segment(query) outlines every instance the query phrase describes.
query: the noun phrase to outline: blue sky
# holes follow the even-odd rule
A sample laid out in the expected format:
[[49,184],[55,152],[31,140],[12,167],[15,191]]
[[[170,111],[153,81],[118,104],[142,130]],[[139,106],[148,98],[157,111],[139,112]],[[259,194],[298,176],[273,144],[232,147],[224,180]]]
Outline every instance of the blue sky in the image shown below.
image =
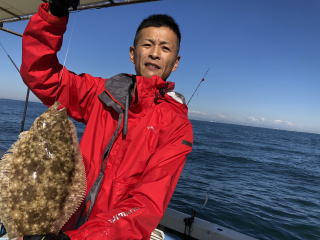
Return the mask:
[[[173,16],[179,24],[182,32],[181,61],[179,69],[171,75],[170,80],[176,82],[176,90],[184,94],[187,99],[191,96],[192,92],[207,69],[211,68],[205,80],[189,105],[190,116],[214,121],[320,133],[320,110],[319,106],[320,88],[320,0],[175,0],[164,0],[162,1],[96,10],[88,10],[72,14],[62,51],[58,54],[62,63],[72,34],[69,52],[66,62],[67,67],[77,73],[86,72],[96,76],[109,77],[121,72],[135,73],[129,58],[128,52],[137,26],[143,18],[155,13],[165,13]],[[0,98],[24,99],[26,89],[17,73],[2,51],[0,51],[1,86],[0,91]],[[16,62],[20,65],[21,59],[21,39],[0,31],[0,40]],[[26,22],[5,24],[6,27],[22,33]]]

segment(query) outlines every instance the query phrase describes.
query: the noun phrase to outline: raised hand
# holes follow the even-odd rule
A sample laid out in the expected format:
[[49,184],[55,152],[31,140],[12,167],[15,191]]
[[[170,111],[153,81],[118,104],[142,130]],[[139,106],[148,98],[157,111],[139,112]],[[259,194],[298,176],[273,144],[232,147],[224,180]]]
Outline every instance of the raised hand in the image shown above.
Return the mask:
[[69,8],[71,7],[75,10],[76,10],[80,0],[50,0],[49,2],[50,10],[51,14],[52,14],[59,17],[67,16],[69,12]]

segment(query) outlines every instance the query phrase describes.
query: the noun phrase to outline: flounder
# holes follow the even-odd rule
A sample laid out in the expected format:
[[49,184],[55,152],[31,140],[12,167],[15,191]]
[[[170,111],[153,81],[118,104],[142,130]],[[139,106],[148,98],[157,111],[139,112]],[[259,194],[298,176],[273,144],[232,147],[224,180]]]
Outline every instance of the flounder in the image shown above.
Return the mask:
[[0,161],[0,219],[4,224],[7,230],[9,238],[27,235],[36,235],[59,232],[63,226],[80,205],[85,196],[86,186],[85,171],[77,139],[76,129],[72,121],[68,119],[66,110],[57,108],[60,104],[56,103],[36,119],[29,130],[21,133],[18,139],[10,148]]

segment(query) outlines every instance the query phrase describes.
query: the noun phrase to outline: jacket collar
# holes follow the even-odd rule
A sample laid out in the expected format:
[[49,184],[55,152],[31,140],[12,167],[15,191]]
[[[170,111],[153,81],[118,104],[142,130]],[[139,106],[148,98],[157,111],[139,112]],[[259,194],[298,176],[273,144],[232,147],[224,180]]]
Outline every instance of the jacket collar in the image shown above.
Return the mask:
[[157,94],[164,95],[166,92],[171,91],[174,89],[175,85],[173,82],[167,82],[158,76],[152,76],[151,78],[147,78],[142,76],[136,76],[136,90],[138,94],[138,98],[142,97],[153,96],[157,96]]
[[133,98],[132,107],[129,109],[133,112],[139,112],[143,109],[149,108],[156,104],[163,102],[169,102],[175,106],[176,106],[176,110],[181,112],[187,115],[188,109],[185,103],[184,97],[180,94],[173,91],[175,86],[175,82],[165,81],[161,77],[155,76],[148,78],[141,76],[136,76],[136,93]]
[[[167,92],[172,92],[175,86],[174,82],[165,81],[158,76],[154,76],[150,78],[145,77],[126,74],[119,74],[106,81],[105,85],[105,89],[99,96],[100,100],[106,105],[111,107],[119,113],[123,112],[126,103],[126,98],[131,99],[131,93],[132,89],[135,89],[130,106],[130,110],[137,113],[144,109],[151,107],[156,103],[159,103],[163,101],[168,101],[177,104],[176,100],[168,95]],[[135,88],[132,87],[135,85]]]

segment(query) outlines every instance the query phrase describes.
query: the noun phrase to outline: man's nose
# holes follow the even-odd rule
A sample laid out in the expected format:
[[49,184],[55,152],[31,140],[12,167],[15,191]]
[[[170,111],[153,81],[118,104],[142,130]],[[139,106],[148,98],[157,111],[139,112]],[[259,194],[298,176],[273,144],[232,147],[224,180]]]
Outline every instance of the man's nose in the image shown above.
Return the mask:
[[151,50],[150,55],[149,55],[151,59],[155,60],[160,59],[160,48],[158,46],[154,46]]

